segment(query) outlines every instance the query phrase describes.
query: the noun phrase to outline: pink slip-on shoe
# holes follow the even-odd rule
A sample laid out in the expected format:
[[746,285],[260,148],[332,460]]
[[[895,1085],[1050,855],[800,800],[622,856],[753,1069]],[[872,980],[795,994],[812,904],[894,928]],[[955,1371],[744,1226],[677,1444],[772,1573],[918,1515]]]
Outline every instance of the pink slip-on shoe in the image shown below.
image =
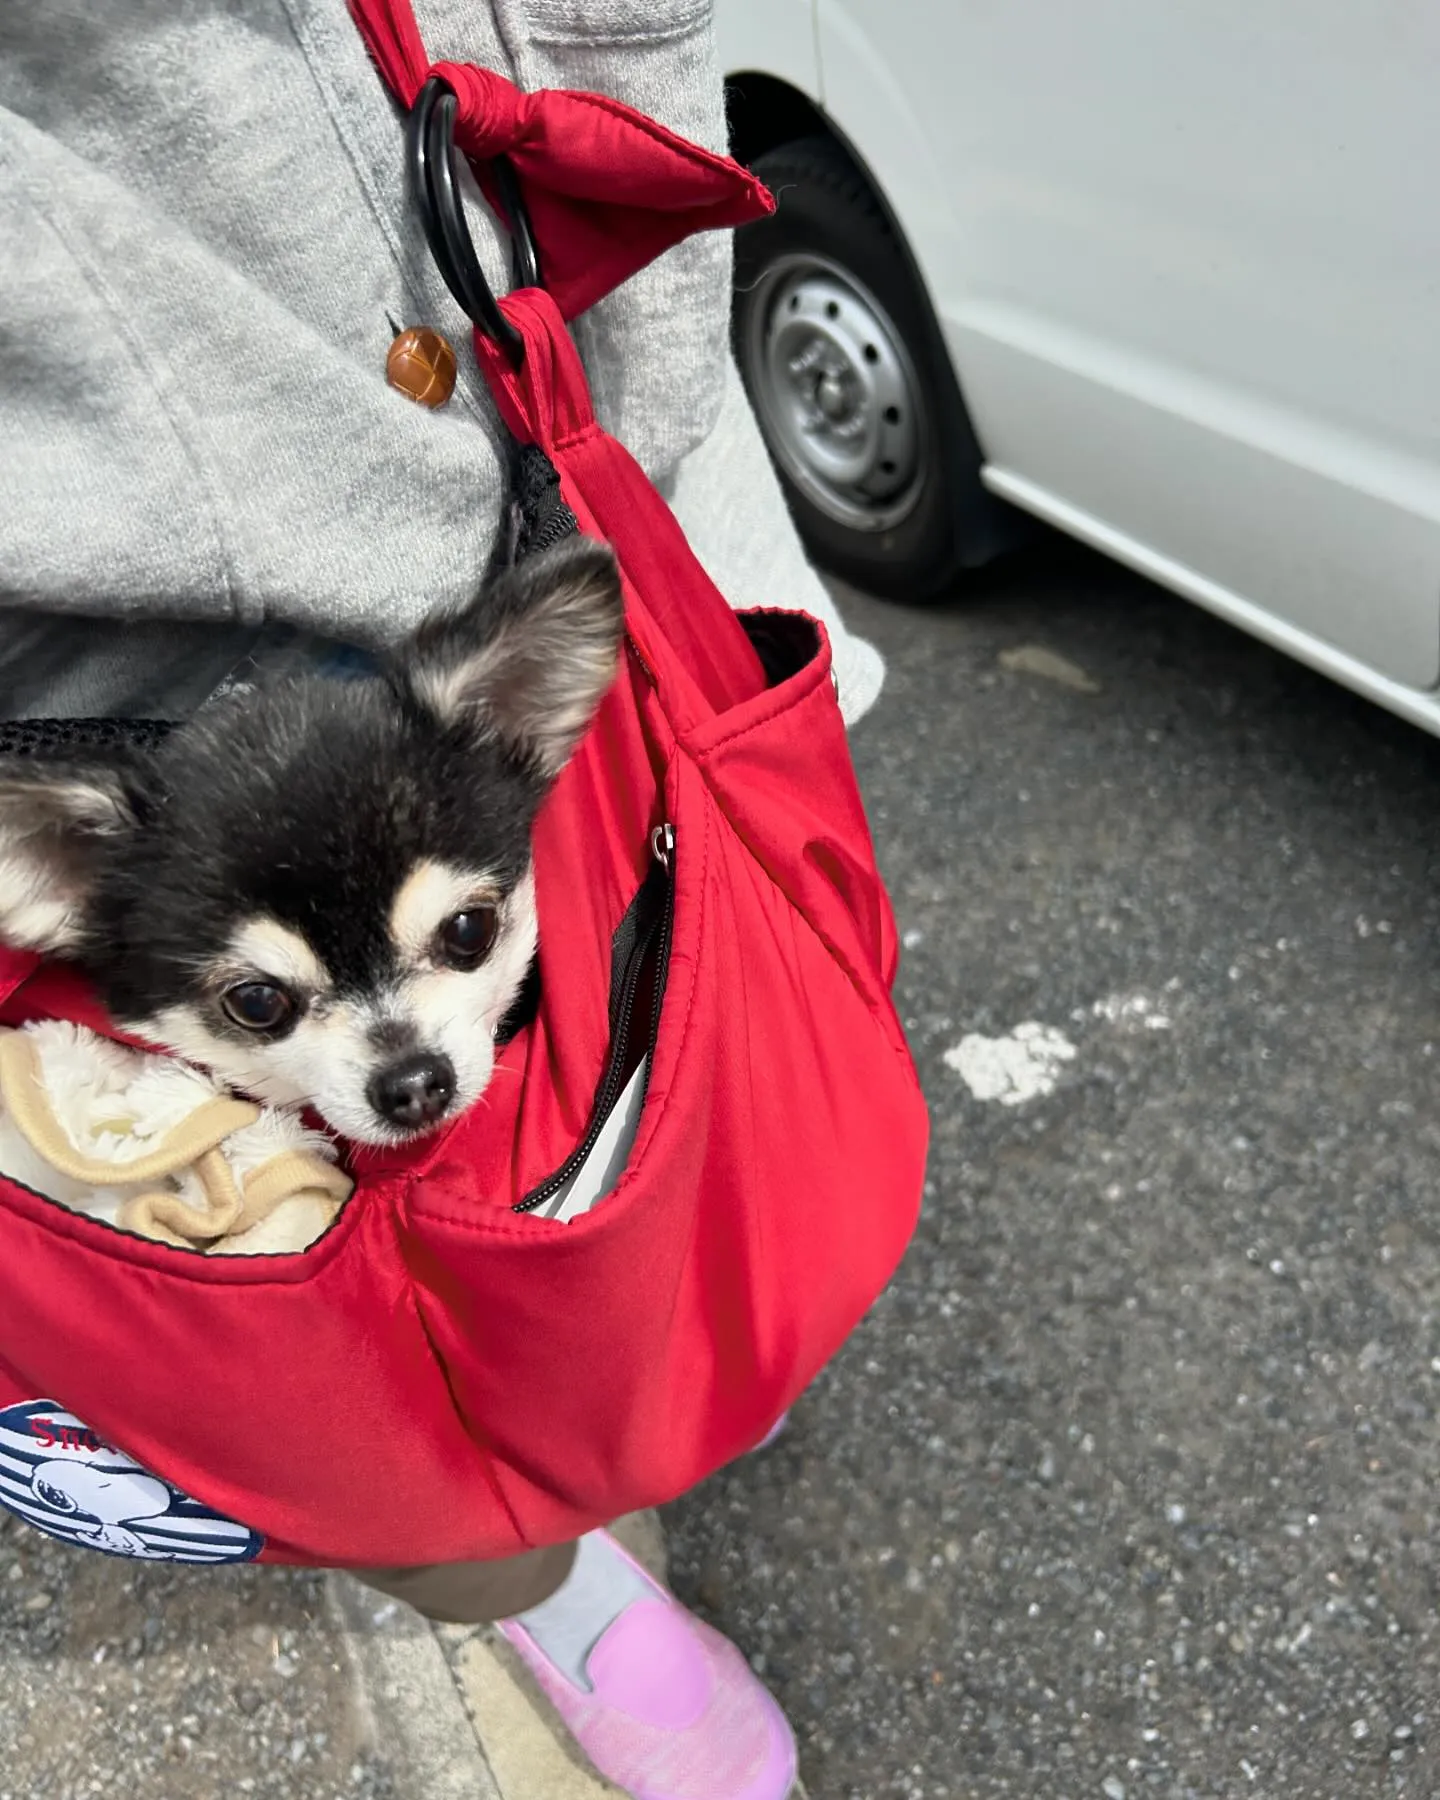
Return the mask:
[[627,1605],[600,1636],[585,1660],[588,1693],[573,1684],[517,1620],[501,1621],[498,1628],[519,1653],[596,1769],[635,1800],[787,1800],[796,1779],[796,1748],[786,1719],[733,1644],[695,1617],[605,1534],[610,1548],[634,1569],[651,1592]]

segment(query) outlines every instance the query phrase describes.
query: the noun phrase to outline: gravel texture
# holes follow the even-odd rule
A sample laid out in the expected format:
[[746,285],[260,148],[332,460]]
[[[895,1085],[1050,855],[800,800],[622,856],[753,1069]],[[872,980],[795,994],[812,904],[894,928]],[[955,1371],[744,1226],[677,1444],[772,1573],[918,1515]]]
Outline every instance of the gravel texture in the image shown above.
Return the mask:
[[386,1767],[370,1746],[367,1716],[317,1575],[250,1568],[198,1571],[142,1565],[61,1544],[0,1515],[0,1800],[232,1800],[398,1800]]
[[670,1509],[672,1573],[681,1592],[750,1651],[795,1721],[814,1800],[1244,1796],[1324,1800],[1440,1793],[1434,1408],[1440,1391],[1440,1234],[1436,1226],[1440,745],[1206,616],[1081,551],[1053,545],[986,577],[961,604],[922,613],[851,600],[850,617],[890,658],[889,686],[855,744],[906,947],[899,997],[934,1112],[934,1144],[923,1222],[901,1274],[850,1345],[797,1408],[788,1436]]

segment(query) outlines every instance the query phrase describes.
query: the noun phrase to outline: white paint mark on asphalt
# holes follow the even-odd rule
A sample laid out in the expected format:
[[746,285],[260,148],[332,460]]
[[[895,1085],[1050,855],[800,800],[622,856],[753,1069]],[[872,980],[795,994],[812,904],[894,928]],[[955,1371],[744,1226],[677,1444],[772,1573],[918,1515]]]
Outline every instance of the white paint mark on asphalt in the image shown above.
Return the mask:
[[1059,1030],[1034,1021],[1027,1021],[1017,1025],[1009,1035],[993,1038],[977,1033],[966,1034],[943,1058],[946,1065],[957,1073],[977,1099],[998,1101],[1002,1105],[1015,1106],[1049,1094],[1056,1086],[1064,1065],[1076,1056],[1076,1048]]
[[1078,692],[1092,694],[1100,693],[1100,686],[1081,666],[1044,645],[1024,644],[1001,652],[997,660],[1007,671],[1032,675]]

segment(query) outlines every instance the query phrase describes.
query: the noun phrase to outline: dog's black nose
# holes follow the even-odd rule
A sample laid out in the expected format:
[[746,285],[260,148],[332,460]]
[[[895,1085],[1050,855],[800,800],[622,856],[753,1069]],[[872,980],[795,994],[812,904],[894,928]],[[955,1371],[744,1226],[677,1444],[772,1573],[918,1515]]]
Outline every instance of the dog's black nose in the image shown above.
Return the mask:
[[449,1059],[441,1054],[422,1052],[405,1057],[378,1071],[367,1085],[367,1096],[376,1113],[388,1123],[407,1129],[415,1129],[439,1119],[446,1111],[455,1094],[455,1072]]

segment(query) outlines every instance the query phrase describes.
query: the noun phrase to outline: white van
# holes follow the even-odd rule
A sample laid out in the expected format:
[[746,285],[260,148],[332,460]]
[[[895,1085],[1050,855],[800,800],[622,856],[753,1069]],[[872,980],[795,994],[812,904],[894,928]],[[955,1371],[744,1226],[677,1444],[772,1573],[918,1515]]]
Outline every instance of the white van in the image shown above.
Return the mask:
[[739,234],[734,331],[738,359],[801,528],[818,562],[876,593],[910,600],[939,595],[1014,536],[1015,506],[1083,539],[1431,730],[1440,728],[1440,5],[1434,0],[1165,0],[717,0],[735,150],[777,193],[777,215]]

